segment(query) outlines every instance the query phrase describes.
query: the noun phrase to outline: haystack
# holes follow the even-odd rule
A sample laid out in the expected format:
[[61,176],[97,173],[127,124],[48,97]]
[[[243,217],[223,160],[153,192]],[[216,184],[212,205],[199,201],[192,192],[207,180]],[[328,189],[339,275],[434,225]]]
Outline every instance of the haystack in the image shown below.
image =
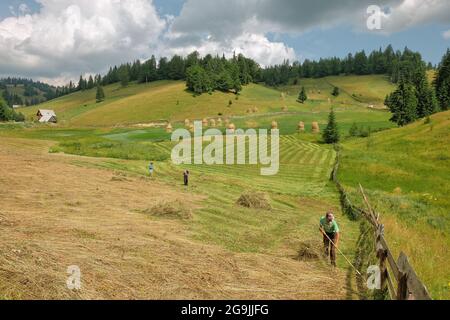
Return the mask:
[[322,254],[322,247],[319,245],[317,241],[311,241],[300,242],[298,253],[297,259],[301,261],[311,261],[318,260],[321,258]]
[[172,133],[173,129],[172,125],[170,124],[172,123],[168,123],[168,125],[166,127],[166,132],[168,133]]
[[298,125],[298,131],[300,132],[304,132],[305,130],[305,123],[301,121],[300,121]]
[[313,122],[312,125],[312,132],[315,133],[320,133],[320,128],[318,122]]
[[287,106],[283,106],[285,107],[282,107],[282,110],[283,112],[287,112],[289,110]]
[[186,208],[185,204],[184,204],[179,201],[172,202],[161,202],[146,210],[142,212],[150,215],[164,218],[175,219],[192,219],[192,213],[190,209]]
[[206,118],[202,120],[202,123],[203,127],[208,127],[209,122],[208,121]]
[[217,121],[217,124],[220,128],[222,126],[223,122],[221,118],[220,117]]
[[216,123],[215,119],[211,119],[210,122],[210,127],[215,128],[216,127]]
[[272,208],[268,197],[267,194],[260,192],[255,192],[250,191],[243,193],[237,201],[237,205],[247,208],[266,210],[271,210]]
[[185,119],[185,127],[189,128],[190,127],[191,123],[189,119]]
[[190,124],[189,129],[190,132],[194,132],[195,128],[193,124]]
[[256,113],[260,110],[255,106],[253,109],[253,112]]
[[236,129],[236,126],[232,123],[228,125],[228,130],[231,132],[229,133],[234,133]]
[[229,126],[230,122],[230,120],[229,119],[225,119],[225,126]]
[[276,121],[272,121],[272,125],[271,123],[272,130],[278,129],[278,123]]

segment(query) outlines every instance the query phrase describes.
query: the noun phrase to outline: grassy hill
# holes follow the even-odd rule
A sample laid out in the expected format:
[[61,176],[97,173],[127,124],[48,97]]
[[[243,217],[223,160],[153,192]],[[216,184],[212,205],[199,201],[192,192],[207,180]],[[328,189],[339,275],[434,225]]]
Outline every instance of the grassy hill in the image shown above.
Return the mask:
[[[342,108],[346,111],[367,112],[366,107],[371,104],[380,104],[386,94],[392,91],[393,87],[384,76],[351,77],[332,77],[321,79],[308,79],[301,82],[310,90],[310,99],[303,105],[296,102],[300,86],[290,86],[277,90],[252,83],[245,87],[239,96],[229,93],[216,92],[195,97],[190,92],[186,91],[184,82],[168,81],[160,81],[147,84],[137,84],[133,83],[124,89],[118,84],[110,85],[105,87],[106,101],[96,104],[95,99],[95,89],[76,93],[53,100],[31,108],[20,109],[29,119],[33,118],[39,108],[55,109],[59,119],[63,125],[75,127],[84,127],[88,126],[101,127],[140,124],[163,120],[173,122],[180,122],[186,119],[201,119],[205,117],[216,117],[220,115],[227,117],[238,116],[248,116],[247,111],[256,107],[258,112],[250,114],[252,118],[271,113],[281,113],[283,108],[290,113],[319,114],[315,122],[325,120],[330,107]],[[333,84],[341,88],[342,94],[336,98],[331,95]],[[371,116],[363,117],[367,121],[379,120],[385,122],[388,115],[381,116],[377,115],[374,120]],[[376,91],[377,98],[373,98]]]
[[356,190],[359,182],[366,188],[373,202],[382,214],[382,219],[386,225],[386,234],[393,248],[405,251],[410,257],[419,274],[428,286],[435,298],[449,298],[450,294],[448,281],[450,274],[447,264],[450,260],[450,254],[448,248],[450,244],[450,219],[448,210],[450,206],[450,185],[449,181],[450,163],[450,112],[444,112],[432,116],[430,124],[420,121],[406,127],[375,134],[371,138],[350,140],[344,144],[342,166],[339,177],[352,193],[354,200],[361,199]]

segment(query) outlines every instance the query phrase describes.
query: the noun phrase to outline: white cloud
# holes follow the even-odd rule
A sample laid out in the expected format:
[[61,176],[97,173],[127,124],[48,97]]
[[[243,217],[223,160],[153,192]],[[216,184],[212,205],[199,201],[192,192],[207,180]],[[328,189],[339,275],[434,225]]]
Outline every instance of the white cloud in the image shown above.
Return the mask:
[[[63,73],[70,74],[89,72],[100,72],[109,65],[147,56],[149,49],[152,45],[156,47],[159,37],[166,27],[166,21],[159,17],[151,0],[38,0],[42,7],[40,13],[30,14],[22,14],[16,17],[9,17],[0,22],[0,70],[6,74],[14,74],[47,78],[60,77]],[[26,12],[26,8],[22,7],[22,12]]]
[[450,24],[450,1],[446,0],[403,0],[399,5],[391,7],[391,13],[384,17],[383,22],[383,29],[387,32],[391,33],[404,30],[412,27],[432,23]]
[[[0,21],[0,75],[18,75],[57,81],[74,78],[80,73],[91,73],[104,72],[108,66],[140,58],[144,59],[153,54],[159,55],[186,54],[196,50],[203,54],[225,54],[229,56],[234,52],[245,54],[263,65],[279,63],[286,59],[294,60],[296,56],[294,50],[280,40],[269,40],[268,33],[272,35],[271,39],[279,39],[281,34],[300,34],[315,28],[328,28],[340,25],[346,25],[356,30],[366,32],[367,6],[374,4],[374,0],[343,0],[339,1],[319,0],[227,0],[186,0],[179,16],[159,16],[151,0],[36,0],[42,9],[33,15],[25,4],[10,9],[13,16]],[[389,34],[416,26],[431,23],[450,24],[450,0],[377,0],[377,4],[386,9],[382,22],[383,32]],[[444,38],[450,39],[450,30],[443,34]]]
[[226,41],[215,40],[210,36],[206,36],[201,39],[179,39],[183,37],[177,34],[168,37],[166,45],[160,47],[160,52],[170,55],[176,54],[181,55],[186,55],[194,51],[198,51],[202,55],[210,54],[219,55],[225,54],[225,56],[230,57],[235,53],[238,54],[242,53],[247,57],[251,58],[263,65],[270,65],[282,63],[284,60],[288,59],[292,61],[296,59],[295,51],[281,42],[271,42],[265,35],[256,33],[248,33],[244,33]]

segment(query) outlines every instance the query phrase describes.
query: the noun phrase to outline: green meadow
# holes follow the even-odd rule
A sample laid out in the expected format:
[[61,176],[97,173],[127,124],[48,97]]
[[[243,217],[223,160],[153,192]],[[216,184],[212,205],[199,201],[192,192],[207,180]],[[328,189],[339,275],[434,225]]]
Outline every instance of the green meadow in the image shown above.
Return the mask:
[[450,275],[447,265],[450,260],[449,248],[450,242],[450,220],[449,216],[450,200],[450,185],[449,181],[450,167],[450,147],[448,143],[450,134],[450,111],[433,115],[430,122],[422,120],[408,126],[374,134],[368,139],[351,139],[343,143],[342,163],[339,175],[340,180],[347,187],[355,202],[361,199],[357,189],[359,182],[364,186],[377,211],[379,211],[386,228],[386,236],[397,256],[402,250],[407,254],[418,272],[431,291],[434,297],[441,299],[448,299],[450,293],[448,280]]

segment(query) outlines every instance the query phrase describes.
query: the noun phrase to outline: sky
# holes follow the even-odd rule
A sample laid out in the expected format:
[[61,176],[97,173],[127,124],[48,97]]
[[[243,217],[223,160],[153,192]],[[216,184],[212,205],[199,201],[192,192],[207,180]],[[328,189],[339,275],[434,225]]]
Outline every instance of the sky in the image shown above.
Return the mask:
[[450,44],[450,1],[446,0],[248,0],[13,0],[1,0],[0,5],[0,76],[21,76],[56,84],[64,84],[71,80],[75,80],[82,74],[104,73],[110,66],[139,59],[144,60],[154,55],[161,56],[186,55],[197,49],[202,55],[209,53],[230,56],[235,52],[244,54],[264,66],[280,63],[287,59],[291,61],[335,56],[342,57],[363,49],[367,52],[392,44],[395,49],[402,49],[406,46],[421,53],[426,61],[437,65]]

